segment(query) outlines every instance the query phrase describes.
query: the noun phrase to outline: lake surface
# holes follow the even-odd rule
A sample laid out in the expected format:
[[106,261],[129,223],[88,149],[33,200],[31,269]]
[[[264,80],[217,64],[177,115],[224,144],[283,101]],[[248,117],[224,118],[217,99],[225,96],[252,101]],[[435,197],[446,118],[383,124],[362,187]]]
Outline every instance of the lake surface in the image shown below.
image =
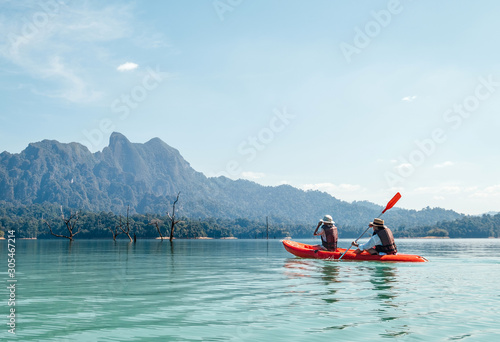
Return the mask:
[[[401,253],[419,254],[427,258],[429,263],[396,263],[335,261],[299,259],[286,252],[279,240],[175,240],[172,247],[168,241],[139,240],[134,244],[126,242],[76,240],[71,245],[65,240],[16,240],[16,335],[9,333],[7,242],[0,240],[2,287],[0,291],[1,341],[356,341],[378,341],[396,338],[401,341],[497,341],[500,333],[500,239],[427,240],[400,240],[396,242]],[[351,240],[339,240],[339,247],[347,247]],[[320,240],[296,239],[301,242],[316,243]]]

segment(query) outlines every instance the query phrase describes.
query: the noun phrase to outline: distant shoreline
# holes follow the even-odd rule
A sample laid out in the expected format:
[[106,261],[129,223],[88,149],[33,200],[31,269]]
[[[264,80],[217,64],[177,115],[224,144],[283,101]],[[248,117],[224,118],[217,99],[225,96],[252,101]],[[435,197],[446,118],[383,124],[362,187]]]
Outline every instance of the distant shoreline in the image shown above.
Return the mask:
[[[16,238],[20,240],[22,239],[23,240],[34,240],[38,239],[35,237],[31,237],[33,238]],[[5,237],[0,237],[0,240],[5,240]]]
[[450,239],[450,237],[448,236],[444,237],[434,236],[427,236],[423,237],[401,237],[396,239]]
[[[427,236],[423,237],[395,237],[396,240],[417,239],[429,239],[433,240],[440,239],[447,239],[451,240],[462,239],[500,239],[496,237],[469,238],[458,237],[458,238],[443,237],[431,236]],[[241,240],[236,237],[223,237],[219,238],[205,237],[183,238],[175,238],[174,236],[173,240]],[[21,240],[28,240],[55,241],[59,240],[63,241],[66,239],[50,238],[44,238],[40,239],[36,238],[15,238]],[[86,238],[78,239],[78,238],[73,241],[83,240],[88,241],[94,240],[96,241],[100,241],[113,240],[110,238]],[[242,240],[278,240],[280,241],[285,240],[289,240],[292,238],[276,238],[264,239],[260,238],[256,239],[252,238],[245,238]],[[139,238],[136,240],[161,240],[161,237],[151,238]],[[130,241],[124,238],[120,238],[115,241]],[[338,240],[349,240],[352,238],[341,238]],[[4,237],[0,237],[0,240],[8,240]],[[299,236],[298,240],[305,239],[310,239],[308,238],[300,238]],[[162,239],[165,240],[169,240],[168,237]]]

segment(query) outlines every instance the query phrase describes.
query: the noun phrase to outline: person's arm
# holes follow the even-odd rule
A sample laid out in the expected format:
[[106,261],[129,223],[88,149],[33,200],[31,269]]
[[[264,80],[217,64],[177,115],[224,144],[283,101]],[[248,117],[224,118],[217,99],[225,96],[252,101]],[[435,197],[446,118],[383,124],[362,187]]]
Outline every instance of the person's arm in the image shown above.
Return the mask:
[[317,226],[313,234],[314,236],[318,235],[322,235],[321,234],[317,234],[317,232],[319,228],[322,224],[322,222],[320,221]]
[[357,247],[361,250],[359,251],[363,251],[371,248],[377,245],[381,245],[381,241],[378,235],[376,234],[375,233],[365,244],[361,244]]
[[314,235],[317,236],[324,236],[325,234],[324,229],[321,228],[320,232],[319,233],[315,231]]

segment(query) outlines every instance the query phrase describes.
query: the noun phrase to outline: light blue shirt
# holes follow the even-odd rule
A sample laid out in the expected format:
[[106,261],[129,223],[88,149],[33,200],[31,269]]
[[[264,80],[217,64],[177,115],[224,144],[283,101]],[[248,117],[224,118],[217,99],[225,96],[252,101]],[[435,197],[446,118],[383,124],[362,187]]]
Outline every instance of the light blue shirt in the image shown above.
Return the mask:
[[[366,242],[367,243],[361,244],[357,247],[362,251],[369,249],[378,245],[382,245],[382,243],[378,235],[376,234],[375,235],[371,235],[373,236]],[[379,255],[386,255],[386,253],[380,252]]]

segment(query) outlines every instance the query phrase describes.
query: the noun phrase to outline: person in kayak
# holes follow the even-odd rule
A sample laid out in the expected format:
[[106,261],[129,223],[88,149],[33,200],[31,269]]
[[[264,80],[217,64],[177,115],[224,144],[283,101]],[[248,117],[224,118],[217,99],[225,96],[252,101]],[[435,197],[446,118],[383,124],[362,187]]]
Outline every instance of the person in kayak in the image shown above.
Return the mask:
[[384,225],[384,220],[379,218],[375,218],[369,225],[373,228],[373,235],[367,242],[363,244],[359,244],[354,241],[352,245],[359,247],[354,251],[357,255],[365,250],[373,255],[393,255],[397,254],[397,249],[392,232],[388,227]]
[[[316,236],[321,236],[322,244],[325,249],[329,251],[335,251],[337,248],[338,235],[337,228],[335,225],[335,223],[330,215],[325,215],[323,219],[319,221],[319,222],[313,234]],[[320,227],[322,231],[318,232],[318,230]]]

